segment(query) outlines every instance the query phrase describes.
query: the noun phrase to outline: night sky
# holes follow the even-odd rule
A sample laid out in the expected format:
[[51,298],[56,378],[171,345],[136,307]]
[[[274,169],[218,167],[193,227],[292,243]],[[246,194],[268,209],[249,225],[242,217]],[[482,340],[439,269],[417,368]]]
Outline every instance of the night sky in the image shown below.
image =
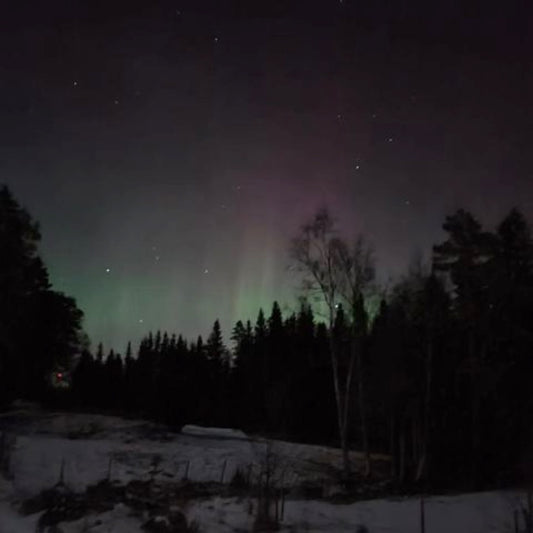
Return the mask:
[[122,351],[128,338],[135,342],[151,329],[181,332],[191,339],[207,333],[219,317],[227,338],[235,319],[255,319],[260,305],[268,312],[275,298],[286,309],[294,309],[299,285],[289,272],[288,243],[299,227],[319,206],[327,204],[348,236],[361,232],[374,244],[381,280],[402,273],[414,256],[444,238],[441,228],[444,216],[463,206],[491,226],[514,205],[533,219],[532,83],[533,33],[530,2],[473,2],[293,1],[89,2],[42,0],[4,5],[0,21],[0,178],[38,221],[43,231],[42,251],[55,288],[75,297],[85,313],[85,327],[92,340]]

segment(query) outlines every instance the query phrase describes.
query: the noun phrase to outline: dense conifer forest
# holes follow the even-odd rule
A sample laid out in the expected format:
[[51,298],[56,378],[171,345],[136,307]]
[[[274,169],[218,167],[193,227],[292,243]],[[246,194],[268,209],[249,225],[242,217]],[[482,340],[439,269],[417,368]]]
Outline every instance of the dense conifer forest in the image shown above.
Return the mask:
[[[444,239],[433,247],[431,265],[416,265],[386,290],[375,284],[371,254],[360,239],[352,248],[339,237],[329,213],[320,210],[295,239],[290,252],[307,286],[298,311],[284,317],[276,301],[268,310],[259,310],[255,321],[237,322],[230,332],[223,332],[217,319],[208,338],[184,339],[178,332],[150,331],[136,347],[129,343],[123,355],[99,345],[92,351],[82,330],[82,314],[73,299],[52,289],[37,247],[40,239],[39,227],[5,187],[0,192],[0,385],[3,406],[20,397],[47,402],[56,407],[140,416],[159,421],[177,430],[187,423],[237,427],[253,433],[302,442],[322,443],[362,450],[368,459],[366,475],[372,475],[371,453],[391,454],[391,477],[399,486],[484,487],[523,482],[533,475],[533,397],[529,391],[533,375],[533,247],[528,221],[514,208],[494,229],[488,230],[470,213],[460,209],[443,221]],[[317,297],[329,311],[329,319],[317,312]],[[305,255],[316,243],[326,255]],[[58,386],[58,380],[68,379],[68,387]]]

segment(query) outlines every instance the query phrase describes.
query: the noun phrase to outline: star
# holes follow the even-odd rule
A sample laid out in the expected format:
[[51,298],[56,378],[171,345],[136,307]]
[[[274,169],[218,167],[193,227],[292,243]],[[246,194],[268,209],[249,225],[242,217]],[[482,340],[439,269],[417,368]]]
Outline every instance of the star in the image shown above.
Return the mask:
[[391,137],[390,138],[389,136],[388,141],[390,144],[393,140],[393,138]]
[[115,99],[114,102],[115,105],[118,105],[119,104],[119,100],[117,99]]
[[219,39],[218,37],[214,37],[214,42],[217,43],[218,43]]
[[78,82],[76,81],[74,81],[73,84],[74,87],[77,87],[78,86]]
[[143,318],[139,319],[139,323],[143,324],[141,323],[143,323],[143,319],[141,319]]
[[206,268],[205,270],[204,268],[204,274],[208,274],[209,272],[210,271]]
[[410,200],[405,200],[405,205],[408,206],[411,204]]
[[106,270],[106,273],[110,273],[111,269],[110,271],[110,268],[106,268],[105,272]]
[[361,169],[360,168],[360,165],[356,165],[355,168],[357,170]]
[[155,261],[159,261],[160,260],[160,256],[156,255],[155,257]]

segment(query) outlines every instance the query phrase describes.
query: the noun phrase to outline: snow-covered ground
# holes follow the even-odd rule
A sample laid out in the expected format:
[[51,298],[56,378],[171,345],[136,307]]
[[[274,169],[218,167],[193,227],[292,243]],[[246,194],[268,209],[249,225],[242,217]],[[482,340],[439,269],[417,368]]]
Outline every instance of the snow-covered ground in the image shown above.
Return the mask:
[[[286,502],[284,521],[287,531],[316,533],[320,532],[357,533],[357,526],[366,526],[368,533],[418,533],[420,529],[420,500],[407,498],[399,500],[375,500],[343,505],[313,500],[290,500]],[[497,491],[453,496],[429,498],[425,503],[425,533],[514,533],[513,518],[513,511],[519,500],[519,495]],[[229,499],[218,498],[212,501],[197,502],[189,512],[189,516],[197,519],[199,523],[205,526],[205,531],[221,532],[252,531],[253,515],[249,515],[246,504]]]
[[[0,477],[0,533],[35,532],[39,514],[21,516],[17,511],[19,502],[55,485],[61,477],[70,489],[80,492],[106,478],[125,484],[132,480],[154,480],[160,483],[178,483],[185,477],[192,481],[229,483],[238,469],[246,476],[257,476],[267,457],[273,463],[277,486],[294,487],[308,482],[330,491],[335,488],[335,474],[340,464],[340,451],[331,448],[249,438],[239,430],[186,426],[180,434],[169,433],[162,428],[146,422],[99,415],[47,413],[26,410],[0,416],[0,431],[4,433],[4,446],[10,448],[9,481]],[[412,533],[420,530],[420,502],[419,498],[367,501],[350,504],[337,504],[321,500],[304,499],[296,492],[284,502],[283,532],[356,532],[358,526],[365,526],[369,533]],[[426,533],[513,533],[513,511],[520,505],[521,496],[511,492],[488,492],[482,493],[428,498],[425,503]],[[252,498],[232,498],[222,495],[176,502],[188,519],[196,521],[203,532],[237,532],[252,531],[258,503]],[[133,533],[140,532],[144,518],[120,502],[110,510],[61,524],[62,533]],[[352,458],[356,464],[360,456],[354,452]]]
[[[10,432],[17,434],[11,461],[16,491],[25,496],[56,484],[63,464],[65,482],[74,490],[78,491],[107,477],[107,472],[111,467],[111,478],[125,482],[134,479],[155,479],[178,480],[186,477],[192,481],[230,481],[237,469],[256,476],[267,452],[276,458],[277,472],[283,473],[283,484],[291,486],[305,481],[322,484],[332,484],[341,461],[339,450],[327,447],[251,438],[239,430],[185,426],[180,434],[169,433],[162,428],[145,422],[98,415],[54,413],[28,417],[20,416],[8,418],[4,424]],[[360,454],[353,452],[352,459],[355,465],[360,459]],[[0,416],[0,430],[3,424]]]

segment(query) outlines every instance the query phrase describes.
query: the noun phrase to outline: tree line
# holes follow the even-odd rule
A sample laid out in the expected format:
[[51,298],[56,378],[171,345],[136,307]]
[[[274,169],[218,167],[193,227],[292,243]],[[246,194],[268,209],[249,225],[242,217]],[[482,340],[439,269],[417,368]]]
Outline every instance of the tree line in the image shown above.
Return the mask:
[[229,350],[223,340],[219,322],[215,321],[212,331],[205,342],[200,335],[195,342],[186,342],[183,337],[159,332],[148,334],[140,343],[137,353],[133,355],[130,343],[123,358],[112,350],[105,356],[100,344],[95,357],[85,350],[72,375],[72,398],[78,407],[125,411],[160,421],[178,429],[187,423],[220,426],[234,426],[271,435],[290,435],[297,440],[334,442],[336,429],[332,423],[333,398],[328,387],[323,387],[324,375],[330,372],[327,348],[327,332],[324,324],[316,325],[310,307],[303,305],[299,312],[283,320],[279,305],[275,302],[268,318],[261,310],[254,324],[237,322],[231,334],[233,349]]
[[[399,485],[420,484],[443,487],[483,487],[526,480],[533,474],[531,457],[533,400],[528,387],[533,375],[533,244],[527,219],[515,208],[491,231],[485,229],[472,214],[462,209],[447,217],[443,225],[445,239],[433,247],[430,265],[413,265],[407,274],[386,291],[376,288],[372,251],[362,237],[351,243],[344,239],[328,211],[320,209],[292,240],[289,254],[304,283],[305,295],[298,310],[284,317],[277,302],[266,313],[260,309],[256,321],[237,322],[225,340],[217,319],[207,340],[186,341],[182,336],[164,332],[148,333],[134,352],[130,342],[123,356],[100,346],[91,354],[80,330],[81,314],[71,299],[54,292],[43,282],[32,291],[19,289],[21,315],[12,316],[12,307],[3,299],[0,320],[0,368],[3,387],[9,382],[10,396],[46,397],[42,373],[52,371],[58,359],[80,354],[72,374],[72,388],[61,392],[61,401],[73,408],[115,412],[154,419],[177,429],[188,423],[239,427],[250,432],[299,441],[339,445],[343,448],[345,473],[350,474],[349,449],[361,450],[365,459],[364,475],[372,476],[372,453],[385,453],[391,457],[391,479]],[[18,254],[34,259],[34,272],[43,272],[44,267],[36,254],[37,229],[25,211],[15,211],[14,219],[24,214],[27,248]],[[24,330],[30,318],[52,324],[52,331],[35,338],[33,351],[28,349]],[[57,298],[66,305],[68,320],[49,312],[56,308],[36,305]],[[18,207],[9,192],[3,189],[0,231],[8,219],[4,204]],[[10,379],[5,369],[22,375],[35,363],[30,375],[19,381]],[[2,249],[10,242],[4,233],[0,233]],[[2,280],[5,284],[10,271],[2,266]]]
[[[300,441],[326,443],[363,451],[367,460],[366,475],[371,475],[370,452],[390,453],[392,476],[399,483],[482,486],[526,478],[530,470],[531,420],[533,404],[528,385],[533,375],[533,247],[528,223],[522,214],[513,209],[493,232],[486,231],[471,214],[461,209],[444,221],[446,240],[434,246],[432,263],[428,268],[418,265],[376,301],[371,252],[360,237],[351,248],[340,237],[328,212],[320,211],[294,240],[290,253],[303,274],[308,296],[298,311],[284,318],[276,302],[267,316],[261,309],[255,322],[235,323],[227,348],[217,320],[207,341],[186,342],[182,337],[158,332],[143,339],[135,357],[129,347],[124,360],[112,352],[104,359],[101,347],[94,358],[86,351],[74,375],[74,394],[79,405],[128,410],[179,427],[186,422],[237,426],[246,430]],[[326,319],[316,317],[313,302],[317,296],[326,307]]]

